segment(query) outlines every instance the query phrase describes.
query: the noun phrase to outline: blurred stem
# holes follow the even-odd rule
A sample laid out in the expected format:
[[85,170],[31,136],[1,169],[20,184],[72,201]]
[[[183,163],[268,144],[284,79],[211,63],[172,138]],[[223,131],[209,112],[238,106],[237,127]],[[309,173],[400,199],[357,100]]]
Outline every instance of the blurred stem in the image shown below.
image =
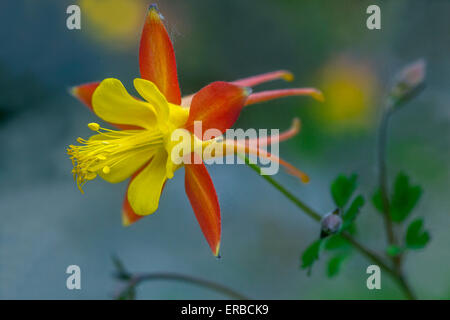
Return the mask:
[[[394,108],[394,103],[389,99],[386,105],[386,107],[383,113],[378,131],[378,147],[379,185],[383,208],[383,217],[387,236],[388,244],[391,245],[398,245],[395,235],[394,228],[391,218],[389,195],[386,154],[388,139],[388,127],[390,116],[392,115]],[[391,257],[396,273],[403,278],[402,273],[402,263],[403,253],[395,256]]]
[[181,274],[173,273],[158,273],[148,273],[133,275],[131,276],[126,285],[119,293],[116,297],[120,297],[122,293],[134,288],[143,282],[148,281],[162,280],[183,282],[191,284],[212,290],[222,294],[228,296],[233,299],[243,300],[247,300],[249,298],[227,287],[217,283],[210,281],[194,277]]
[[[388,190],[388,184],[386,164],[386,157],[387,135],[389,118],[391,114],[391,108],[389,104],[383,113],[378,131],[378,147],[377,151],[378,155],[379,177],[379,184],[383,207],[384,212],[383,217],[388,241],[389,245],[396,245],[396,240],[391,219],[390,218],[390,210]],[[397,262],[396,265],[397,268]]]
[[[414,294],[402,275],[396,272],[396,270],[392,268],[387,264],[375,253],[360,243],[347,233],[342,233],[342,236],[351,243],[353,247],[359,251],[364,256],[390,274],[392,278],[396,281],[401,288],[408,299],[415,299]],[[314,220],[320,223],[322,217],[320,214],[310,207],[280,184],[274,180],[270,175],[261,175],[261,169],[257,165],[250,163],[248,157],[243,156],[245,163],[279,191],[287,198]]]

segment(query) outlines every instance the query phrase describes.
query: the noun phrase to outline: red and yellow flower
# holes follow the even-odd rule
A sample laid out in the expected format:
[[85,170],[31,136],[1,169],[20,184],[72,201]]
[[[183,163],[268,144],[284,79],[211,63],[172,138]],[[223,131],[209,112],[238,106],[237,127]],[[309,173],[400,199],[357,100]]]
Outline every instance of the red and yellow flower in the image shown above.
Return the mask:
[[[68,151],[73,163],[73,175],[81,191],[84,184],[98,176],[111,183],[118,183],[131,177],[123,204],[122,215],[124,225],[128,225],[157,210],[161,193],[167,180],[174,176],[174,172],[182,166],[185,166],[185,189],[202,231],[214,255],[219,255],[221,232],[220,208],[214,186],[203,161],[191,161],[178,164],[172,161],[171,153],[174,145],[169,136],[176,130],[185,129],[194,141],[193,145],[201,150],[213,144],[220,144],[218,149],[224,151],[213,155],[223,157],[230,146],[233,153],[246,153],[255,154],[277,161],[302,180],[307,182],[307,176],[293,166],[261,149],[251,148],[248,141],[204,140],[194,134],[194,121],[202,121],[202,131],[213,128],[223,133],[232,126],[245,106],[280,97],[296,95],[308,95],[320,100],[324,99],[320,91],[310,88],[275,90],[252,93],[250,88],[261,83],[277,79],[292,80],[292,74],[286,71],[277,71],[231,82],[216,81],[208,85],[193,95],[182,98],[178,81],[175,57],[172,43],[162,22],[162,18],[155,6],[151,6],[144,25],[140,44],[139,59],[141,78],[134,79],[134,85],[143,100],[131,96],[119,80],[111,78],[74,87],[71,92],[83,102],[99,117],[113,126],[114,130],[100,127],[98,123],[89,123],[89,128],[97,133],[86,140],[78,138],[79,145],[70,145]],[[298,132],[299,124],[297,120],[291,129],[279,135],[280,141],[289,138]],[[198,156],[194,147],[188,153],[179,156],[192,159]]]

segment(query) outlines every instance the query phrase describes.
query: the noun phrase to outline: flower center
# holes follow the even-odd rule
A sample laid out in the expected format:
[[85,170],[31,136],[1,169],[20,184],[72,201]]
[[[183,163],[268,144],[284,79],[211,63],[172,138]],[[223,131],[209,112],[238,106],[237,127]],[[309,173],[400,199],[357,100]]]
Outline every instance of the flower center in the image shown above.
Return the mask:
[[81,144],[80,146],[70,145],[66,152],[71,156],[73,167],[72,172],[75,180],[81,192],[83,192],[82,187],[87,181],[92,180],[99,174],[108,175],[116,166],[132,157],[140,156],[147,153],[150,157],[155,150],[162,147],[164,143],[163,134],[158,130],[123,130],[119,131],[106,129],[101,127],[96,123],[89,123],[89,128],[98,133],[92,136],[87,140],[78,137],[77,141]]

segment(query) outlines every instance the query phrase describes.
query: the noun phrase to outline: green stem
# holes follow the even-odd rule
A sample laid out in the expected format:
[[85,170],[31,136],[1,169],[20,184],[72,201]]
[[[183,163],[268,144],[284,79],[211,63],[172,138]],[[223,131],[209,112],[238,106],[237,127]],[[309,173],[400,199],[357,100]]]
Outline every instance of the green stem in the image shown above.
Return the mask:
[[[378,132],[379,137],[378,140],[378,152],[379,180],[380,192],[382,200],[383,210],[383,217],[388,240],[389,245],[397,245],[397,240],[395,236],[394,227],[392,223],[391,217],[389,195],[388,180],[386,160],[386,154],[388,131],[388,125],[390,117],[393,111],[393,103],[389,100],[383,113]],[[391,257],[395,270],[399,276],[403,278],[402,273],[402,261],[403,255],[402,254]]]
[[388,190],[387,172],[385,156],[387,143],[387,135],[388,123],[390,115],[389,106],[386,111],[383,113],[378,132],[379,133],[378,142],[378,155],[379,177],[379,182],[383,208],[384,213],[383,216],[388,242],[391,246],[392,245],[396,244],[396,241],[394,232],[392,222],[390,218],[390,210]]
[[[307,205],[295,196],[276,181],[270,176],[268,175],[261,175],[263,178],[271,184],[286,197],[290,200],[298,207],[301,209],[309,216],[314,220],[320,222],[322,218],[321,215]],[[248,162],[247,161],[247,165],[249,166],[260,174],[261,174],[260,168],[257,166]]]
[[220,293],[224,295],[228,296],[233,299],[242,300],[247,300],[249,298],[227,287],[217,283],[211,281],[198,278],[181,274],[173,273],[162,273],[150,273],[140,274],[132,276],[125,287],[121,291],[117,296],[120,296],[122,292],[126,292],[125,291],[135,287],[145,281],[151,281],[162,280],[183,282],[206,288]]
[[[347,233],[342,233],[343,237],[351,243],[355,249],[356,249],[363,255],[371,261],[386,271],[399,285],[408,299],[415,299],[415,297],[403,276],[397,273],[395,269],[392,268],[387,264],[375,253],[361,244]],[[274,180],[270,175],[261,175],[261,170],[259,166],[249,162],[249,159],[245,156],[243,156],[245,163],[279,191],[315,221],[320,222],[322,218],[320,214],[306,204],[280,184]]]

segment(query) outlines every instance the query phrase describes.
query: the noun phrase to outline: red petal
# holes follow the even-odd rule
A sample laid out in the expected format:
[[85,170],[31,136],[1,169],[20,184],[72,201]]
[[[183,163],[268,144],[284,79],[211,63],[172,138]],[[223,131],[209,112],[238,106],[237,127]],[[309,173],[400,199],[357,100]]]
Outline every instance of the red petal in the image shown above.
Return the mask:
[[[216,192],[210,176],[204,164],[200,161],[195,161],[192,159],[191,164],[185,163],[185,186],[186,192],[202,231],[215,257],[219,255],[221,232],[221,224],[220,209]],[[195,164],[195,162],[200,162],[199,164]]]
[[322,102],[324,101],[324,97],[322,93],[318,90],[313,88],[295,88],[293,89],[285,89],[264,91],[251,94],[246,101],[246,105],[249,105],[270,100],[288,96],[310,96],[315,99]]
[[233,81],[233,83],[237,85],[244,86],[252,87],[262,83],[278,79],[283,79],[286,81],[292,81],[294,77],[292,73],[288,71],[284,70],[277,70],[279,71],[275,71],[263,74],[250,77]]
[[231,83],[218,81],[208,85],[195,94],[192,100],[188,119],[185,125],[186,129],[194,133],[201,138],[198,132],[194,132],[194,121],[202,121],[202,130],[201,135],[203,136],[204,131],[210,129],[217,129],[224,133],[226,129],[230,128],[238,118],[241,111],[245,104],[245,102],[251,91],[249,88],[238,86]]
[[90,82],[92,83],[88,83],[73,87],[70,90],[71,94],[82,102],[91,110],[93,110],[92,103],[92,96],[95,90],[101,82]]
[[152,81],[165,96],[168,101],[174,104],[181,104],[181,96],[178,81],[175,55],[171,41],[165,28],[162,22],[162,18],[155,5],[151,5],[143,28],[140,44],[139,57],[140,70],[142,78]]

